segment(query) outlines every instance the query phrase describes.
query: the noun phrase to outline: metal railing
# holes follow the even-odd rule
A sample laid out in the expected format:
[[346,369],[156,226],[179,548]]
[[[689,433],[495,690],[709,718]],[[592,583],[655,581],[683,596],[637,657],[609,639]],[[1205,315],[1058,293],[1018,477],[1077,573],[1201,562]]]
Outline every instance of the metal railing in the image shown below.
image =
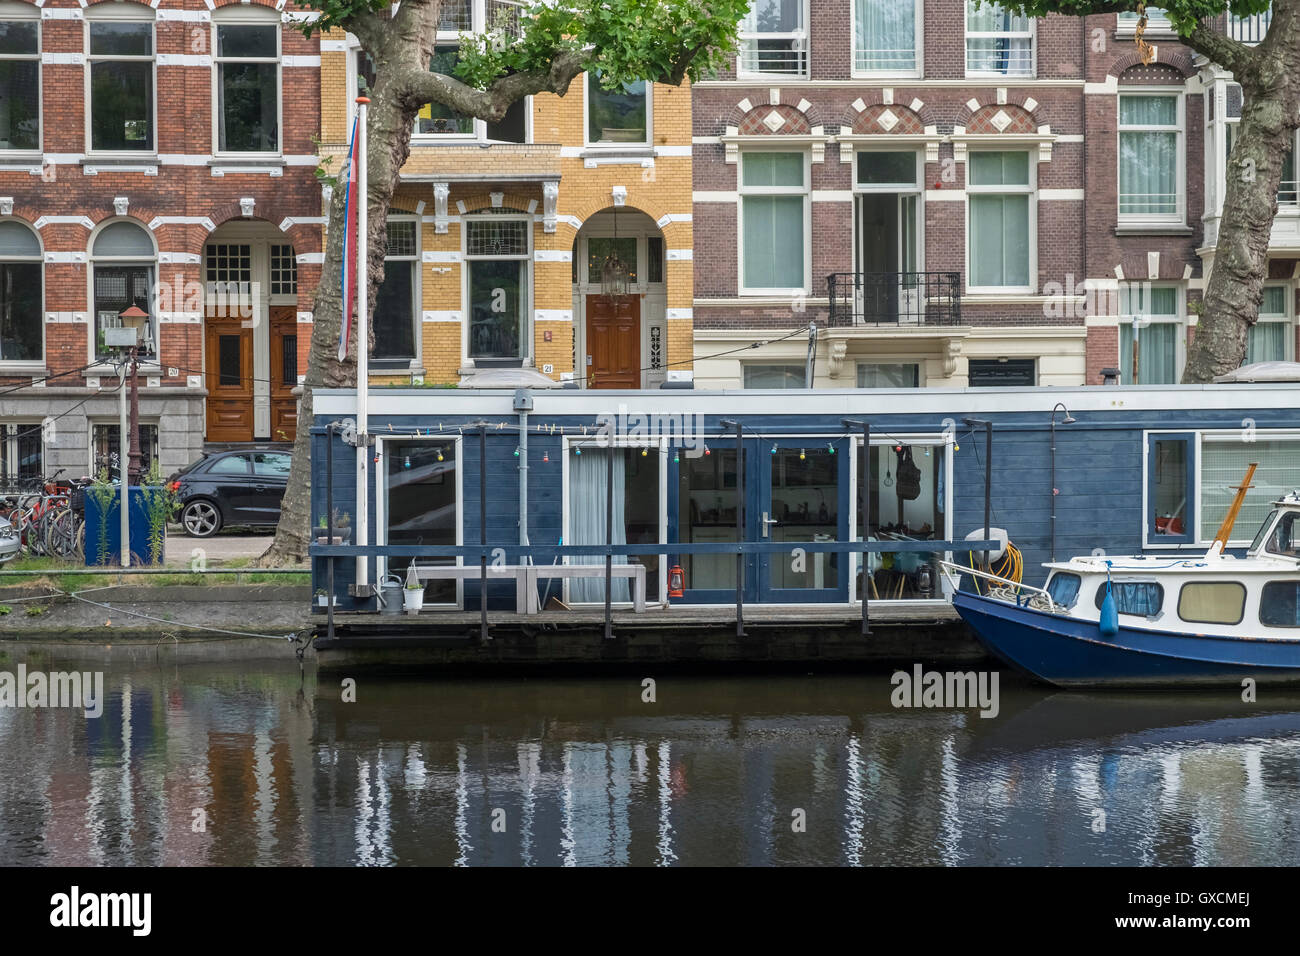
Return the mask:
[[960,324],[961,275],[954,272],[900,272],[896,273],[838,273],[828,276],[829,313],[828,322],[831,327],[912,325],[949,326]]
[[[1064,609],[1055,602],[1050,593],[1045,589],[1029,585],[974,568],[939,559],[938,563],[948,577],[954,589],[958,589],[959,578],[964,574],[994,582],[998,585],[1014,590],[1017,596],[1017,606],[1024,606],[1018,595],[1023,592],[1044,597],[1047,602],[1049,612],[1054,614]],[[977,542],[983,546],[985,542]]]
[[1234,39],[1246,45],[1255,45],[1262,41],[1268,30],[1271,20],[1272,13],[1271,9],[1265,12],[1241,17],[1230,14],[1228,20],[1229,35]]

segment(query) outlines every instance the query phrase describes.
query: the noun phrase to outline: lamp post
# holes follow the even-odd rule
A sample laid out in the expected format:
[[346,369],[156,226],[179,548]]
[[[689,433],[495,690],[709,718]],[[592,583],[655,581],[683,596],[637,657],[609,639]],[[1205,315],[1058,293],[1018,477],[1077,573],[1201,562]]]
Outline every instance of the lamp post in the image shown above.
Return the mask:
[[[127,466],[125,474],[128,485],[139,485],[142,467],[142,456],[139,439],[138,353],[141,338],[148,340],[147,331],[148,313],[133,304],[119,314],[123,328],[132,330],[134,334],[128,354],[130,382],[129,409],[129,430],[128,434],[129,450],[126,454]],[[120,449],[119,455],[126,450]]]
[[1067,425],[1075,423],[1076,419],[1071,415],[1064,403],[1057,402],[1052,411],[1050,430],[1051,434],[1050,445],[1050,480],[1051,484],[1050,527],[1051,536],[1050,557],[1051,562],[1056,562],[1056,497],[1058,492],[1056,487],[1055,476],[1056,446],[1056,415],[1058,410],[1064,412],[1062,424]]

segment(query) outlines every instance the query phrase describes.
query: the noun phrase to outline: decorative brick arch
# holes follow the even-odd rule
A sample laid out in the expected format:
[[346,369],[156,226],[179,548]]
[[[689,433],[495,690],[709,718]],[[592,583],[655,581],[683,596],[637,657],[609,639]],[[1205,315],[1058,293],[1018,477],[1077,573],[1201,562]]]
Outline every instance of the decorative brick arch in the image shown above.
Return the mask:
[[808,134],[813,130],[806,115],[794,107],[783,104],[759,106],[743,115],[735,128],[740,135],[792,135]]
[[[518,193],[505,192],[502,196],[501,206],[496,208],[515,210],[525,214],[530,214],[530,205],[534,213],[541,204],[540,197],[528,196]],[[457,199],[454,204],[458,213],[462,204],[467,214],[480,209],[494,208],[490,192],[477,193]]]
[[778,127],[778,132],[783,133],[799,132],[808,133],[811,128],[822,126],[823,121],[819,107],[802,97],[794,103],[775,102],[755,103],[747,98],[740,101],[732,110],[724,125],[737,128],[743,135],[767,134],[772,132],[766,125],[754,131],[743,127],[760,122],[773,110],[789,122],[793,119],[795,123],[806,127],[799,130]]
[[966,133],[971,134],[1033,134],[1038,132],[1038,125],[1030,113],[1021,106],[1010,104],[992,104],[983,106],[973,112],[966,126]]
[[251,6],[257,6],[266,8],[274,12],[281,12],[282,5],[275,0],[204,0],[206,6],[212,13],[228,7]]
[[[1202,271],[1200,257],[1186,257],[1155,252],[1137,251],[1126,253],[1121,257],[1117,277],[1124,281],[1134,282],[1153,281],[1179,281],[1200,276]],[[1151,276],[1153,259],[1156,266],[1156,275]]]
[[[1185,78],[1193,75],[1196,71],[1192,55],[1186,48],[1179,45],[1172,45],[1171,47],[1154,46],[1156,57],[1149,66],[1165,66],[1175,69]],[[1116,58],[1108,69],[1108,75],[1118,77],[1131,68],[1143,66],[1140,53],[1134,48],[1127,51]]]
[[868,90],[844,110],[839,119],[841,129],[874,134],[884,131],[869,118],[878,116],[887,108],[900,118],[907,113],[916,118],[922,131],[928,126],[937,126],[939,121],[930,105],[916,97],[909,104],[895,104],[891,89]]
[[641,213],[648,217],[655,226],[663,233],[665,228],[658,225],[659,221],[665,215],[665,211],[659,208],[653,202],[646,202],[636,205],[630,203],[622,206],[615,206],[612,196],[607,195],[585,203],[572,214],[580,221],[580,226],[574,227],[574,237],[592,216],[607,209],[617,208],[620,213]]
[[882,103],[866,107],[861,113],[855,113],[851,123],[845,123],[852,133],[861,135],[876,134],[920,135],[925,133],[925,123],[920,115],[907,107]]

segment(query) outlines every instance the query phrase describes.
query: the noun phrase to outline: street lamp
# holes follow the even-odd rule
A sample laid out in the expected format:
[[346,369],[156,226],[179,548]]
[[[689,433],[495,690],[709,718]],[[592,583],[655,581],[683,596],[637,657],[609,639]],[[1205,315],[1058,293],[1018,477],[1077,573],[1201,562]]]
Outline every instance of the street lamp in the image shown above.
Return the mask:
[[141,452],[139,441],[138,354],[142,338],[148,346],[148,313],[133,304],[119,314],[123,329],[130,329],[133,334],[129,351],[130,396],[128,441],[129,441],[128,465],[126,475],[128,485],[139,485],[141,473]]
[[1056,562],[1056,497],[1058,493],[1055,480],[1056,442],[1056,415],[1058,410],[1064,412],[1062,424],[1067,425],[1075,423],[1076,419],[1070,414],[1067,407],[1061,402],[1057,402],[1051,413],[1050,468],[1051,496],[1050,519],[1051,540],[1050,557],[1051,562]]

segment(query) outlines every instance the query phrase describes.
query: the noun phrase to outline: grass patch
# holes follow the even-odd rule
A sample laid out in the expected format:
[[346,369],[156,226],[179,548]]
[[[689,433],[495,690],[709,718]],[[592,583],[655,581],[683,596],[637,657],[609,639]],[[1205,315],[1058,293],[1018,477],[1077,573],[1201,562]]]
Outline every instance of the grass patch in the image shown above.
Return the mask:
[[309,585],[311,580],[310,572],[281,574],[255,570],[239,570],[250,567],[253,558],[239,558],[223,563],[220,568],[231,568],[231,573],[195,573],[179,567],[175,573],[157,574],[119,574],[110,569],[94,574],[66,574],[70,570],[85,570],[83,566],[46,556],[17,558],[0,566],[0,570],[24,573],[0,575],[0,587],[42,587],[68,591],[123,585],[151,587],[262,584],[273,584],[286,586]]

